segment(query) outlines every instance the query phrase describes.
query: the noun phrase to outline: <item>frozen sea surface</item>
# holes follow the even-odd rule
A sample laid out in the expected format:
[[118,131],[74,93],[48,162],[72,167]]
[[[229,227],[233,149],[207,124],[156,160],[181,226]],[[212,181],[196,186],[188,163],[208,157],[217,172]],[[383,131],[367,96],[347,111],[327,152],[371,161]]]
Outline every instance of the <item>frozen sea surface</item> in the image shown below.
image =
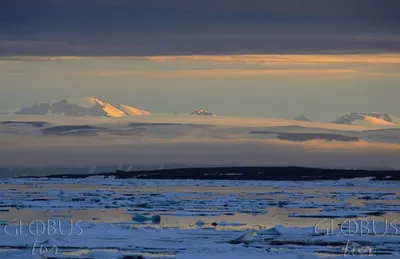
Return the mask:
[[0,258],[220,258],[308,258],[343,257],[358,258],[369,255],[375,258],[400,258],[400,187],[396,181],[371,181],[367,179],[328,181],[280,182],[268,181],[238,181],[103,179],[94,177],[89,179],[0,179]]

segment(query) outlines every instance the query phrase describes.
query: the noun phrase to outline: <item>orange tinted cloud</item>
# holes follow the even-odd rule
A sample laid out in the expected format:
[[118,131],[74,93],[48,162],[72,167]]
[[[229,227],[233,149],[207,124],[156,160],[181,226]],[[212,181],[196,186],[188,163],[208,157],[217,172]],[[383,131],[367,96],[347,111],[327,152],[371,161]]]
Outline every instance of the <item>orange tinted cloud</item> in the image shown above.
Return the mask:
[[203,55],[181,56],[161,56],[147,57],[147,59],[157,62],[181,61],[190,62],[201,62],[224,63],[239,63],[252,64],[275,65],[279,64],[286,65],[315,64],[391,64],[400,64],[400,54],[395,53],[393,54],[331,54],[323,55],[317,54],[313,55],[307,54],[301,54],[295,55],[291,54],[285,55]]
[[362,150],[377,149],[385,150],[389,151],[391,150],[395,150],[399,151],[400,149],[400,145],[396,144],[386,143],[370,142],[363,140],[361,140],[354,142],[328,141],[318,140],[311,140],[313,141],[308,141],[303,143],[304,148],[321,149],[330,149],[353,150],[358,150],[362,152]]
[[328,75],[343,74],[354,73],[355,71],[351,69],[298,69],[266,70],[258,69],[260,70],[237,69],[206,69],[204,70],[181,70],[165,71],[143,70],[121,71],[105,71],[95,72],[94,74],[99,76],[112,77],[137,76],[149,76],[163,78],[193,77],[226,77],[249,76],[260,76],[273,75],[278,76],[294,74],[299,75]]
[[319,64],[400,64],[400,53],[386,53],[382,54],[284,54],[280,55],[274,54],[247,54],[225,55],[209,55],[157,56],[149,56],[145,57],[133,56],[52,56],[8,56],[0,58],[6,60],[31,61],[49,61],[91,59],[102,59],[125,60],[148,60],[156,62],[171,62],[175,61],[184,62],[197,62],[251,64],[276,65],[282,64],[283,65]]
[[[317,140],[312,140],[301,142],[285,140],[275,139],[250,139],[246,138],[228,139],[202,138],[201,140],[202,142],[217,143],[229,142],[236,143],[248,143],[264,145],[290,146],[294,146],[307,149],[334,150],[348,151],[351,152],[353,151],[362,152],[370,150],[382,150],[390,152],[395,151],[400,151],[400,145],[395,143],[371,142],[365,140],[361,140],[352,142],[337,141]],[[175,142],[194,142],[197,140],[190,138],[186,139],[182,138]]]

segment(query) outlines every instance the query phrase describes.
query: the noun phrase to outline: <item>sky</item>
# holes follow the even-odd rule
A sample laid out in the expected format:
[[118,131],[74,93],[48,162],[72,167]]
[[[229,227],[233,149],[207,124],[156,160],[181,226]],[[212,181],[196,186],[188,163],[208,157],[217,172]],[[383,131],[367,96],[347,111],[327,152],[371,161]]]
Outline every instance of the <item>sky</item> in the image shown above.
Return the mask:
[[343,1],[295,0],[268,1],[262,0],[241,1],[237,0],[202,1],[158,0],[149,1],[107,0],[40,0],[34,1],[6,0],[0,2],[0,111],[21,107],[50,99],[91,96],[117,103],[122,103],[155,112],[178,112],[187,113],[200,108],[222,115],[232,115],[289,118],[304,114],[312,119],[330,121],[348,112],[377,111],[400,115],[400,87],[400,30],[399,1],[393,0],[378,1],[366,0]]

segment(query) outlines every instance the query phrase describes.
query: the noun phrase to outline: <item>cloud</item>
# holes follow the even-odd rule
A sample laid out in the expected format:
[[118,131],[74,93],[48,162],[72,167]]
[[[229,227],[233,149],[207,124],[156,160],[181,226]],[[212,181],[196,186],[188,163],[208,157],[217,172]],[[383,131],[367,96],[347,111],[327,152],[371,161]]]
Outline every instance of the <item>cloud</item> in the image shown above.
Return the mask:
[[379,65],[386,64],[390,65],[400,64],[400,53],[384,53],[380,54],[280,54],[265,54],[253,55],[247,54],[225,55],[179,55],[143,56],[145,57],[137,56],[6,56],[0,57],[1,60],[20,61],[57,61],[80,60],[86,59],[95,60],[95,59],[100,60],[108,59],[117,60],[147,60],[155,62],[175,62],[198,63],[236,64],[248,64],[271,65],[312,65],[335,64]]
[[[282,55],[250,55],[246,54],[228,55],[190,55],[150,56],[37,56],[12,56],[0,57],[0,62],[4,63],[8,61],[29,62],[78,62],[84,60],[98,61],[101,62],[110,60],[114,61],[135,62],[143,62],[146,66],[150,67],[148,62],[155,62],[151,65],[155,69],[130,70],[107,68],[84,72],[85,75],[89,75],[109,77],[131,77],[136,76],[162,78],[203,77],[228,77],[261,76],[306,75],[328,75],[332,76],[345,75],[357,75],[374,78],[397,78],[400,67],[400,53],[384,53],[382,54],[306,54],[296,55],[292,54]],[[170,70],[171,64],[176,69]]]
[[[391,78],[397,78],[398,76],[396,69],[400,64],[400,53],[385,53],[383,54],[319,54],[311,55],[307,54],[297,55],[248,55],[244,54],[230,55],[186,55],[135,57],[86,57],[88,58],[99,59],[103,58],[108,59],[137,60],[146,60],[167,66],[171,64],[183,66],[187,69],[167,71],[169,70],[148,71],[144,70],[126,71],[101,71],[96,74],[100,76],[113,76],[117,77],[136,76],[149,76],[161,78],[194,77],[227,77],[260,76],[309,75],[324,75],[337,76],[350,75],[355,74],[368,77]],[[389,72],[384,68],[390,66],[395,69],[394,72]],[[193,68],[198,68],[199,65],[203,66],[203,69],[190,69]],[[242,67],[232,69],[232,65]],[[51,60],[58,60],[55,57]]]
[[369,72],[364,74],[370,77],[383,78],[400,78],[400,74],[399,73],[395,73],[394,71],[394,73],[378,72]]
[[[8,145],[0,145],[0,164],[11,167],[24,166],[53,166],[106,165],[124,163],[151,164],[156,163],[176,163],[188,165],[193,164],[235,164],[239,163],[255,165],[298,165],[318,167],[367,166],[376,166],[400,168],[400,164],[397,153],[400,149],[400,145],[380,143],[361,142],[343,143],[318,140],[302,143],[278,140],[242,139],[224,140],[201,138],[184,139],[177,141],[167,138],[162,138],[160,142],[148,141],[137,141],[130,136],[124,137],[100,138],[65,137],[67,138],[27,136],[15,135],[13,141],[8,140]],[[68,161],[64,158],[68,156]]]
[[5,57],[0,57],[0,60],[7,61],[16,61],[27,62],[34,61],[39,62],[58,61],[69,61],[78,60],[91,59],[92,57],[71,56],[70,56],[3,56]]
[[351,151],[364,152],[367,150],[383,150],[388,152],[395,151],[400,151],[400,145],[396,144],[387,143],[369,142],[364,140],[360,140],[355,142],[329,141],[319,140],[314,140],[303,142],[298,142],[282,140],[267,140],[268,143],[272,143],[301,146],[308,149],[312,149],[335,150],[346,150]]
[[206,69],[202,70],[174,70],[170,71],[162,70],[164,71],[146,70],[118,71],[107,71],[91,72],[88,74],[106,77],[119,77],[140,76],[162,78],[169,78],[192,77],[231,77],[254,76],[265,76],[269,75],[273,76],[300,75],[331,75],[355,73],[355,70],[349,69],[263,69],[254,70],[246,69]]
[[[245,143],[254,145],[269,146],[274,145],[284,147],[296,147],[304,149],[315,150],[323,150],[332,151],[336,150],[342,152],[346,151],[351,152],[360,152],[360,153],[373,150],[378,150],[387,152],[400,151],[400,145],[396,143],[373,142],[367,141],[362,139],[358,141],[349,142],[341,141],[331,141],[316,139],[302,142],[300,141],[295,141],[276,139],[259,139],[245,138],[240,136],[236,138],[226,138],[206,137],[202,137],[200,142],[204,144],[207,143],[221,144],[224,143]],[[175,143],[198,143],[200,139],[189,136],[190,137],[180,137],[172,141]]]
[[157,62],[201,62],[224,63],[260,64],[265,65],[299,65],[304,64],[308,65],[313,64],[400,64],[400,53],[394,53],[392,54],[335,54],[323,55],[319,54],[311,55],[307,54],[303,55],[295,55],[291,54],[285,55],[203,55],[181,56],[159,56],[147,57],[147,59]]

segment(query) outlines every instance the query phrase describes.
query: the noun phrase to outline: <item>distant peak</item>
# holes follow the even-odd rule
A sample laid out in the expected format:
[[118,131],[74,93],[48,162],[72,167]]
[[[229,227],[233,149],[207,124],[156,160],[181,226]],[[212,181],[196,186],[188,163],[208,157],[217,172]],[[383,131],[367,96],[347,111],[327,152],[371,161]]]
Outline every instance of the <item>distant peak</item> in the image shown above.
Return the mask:
[[309,121],[310,123],[311,120],[307,118],[307,117],[302,114],[301,115],[295,118],[294,120],[301,121]]
[[190,114],[193,115],[197,115],[212,116],[217,116],[213,113],[203,109],[199,109],[199,110],[194,111]]

